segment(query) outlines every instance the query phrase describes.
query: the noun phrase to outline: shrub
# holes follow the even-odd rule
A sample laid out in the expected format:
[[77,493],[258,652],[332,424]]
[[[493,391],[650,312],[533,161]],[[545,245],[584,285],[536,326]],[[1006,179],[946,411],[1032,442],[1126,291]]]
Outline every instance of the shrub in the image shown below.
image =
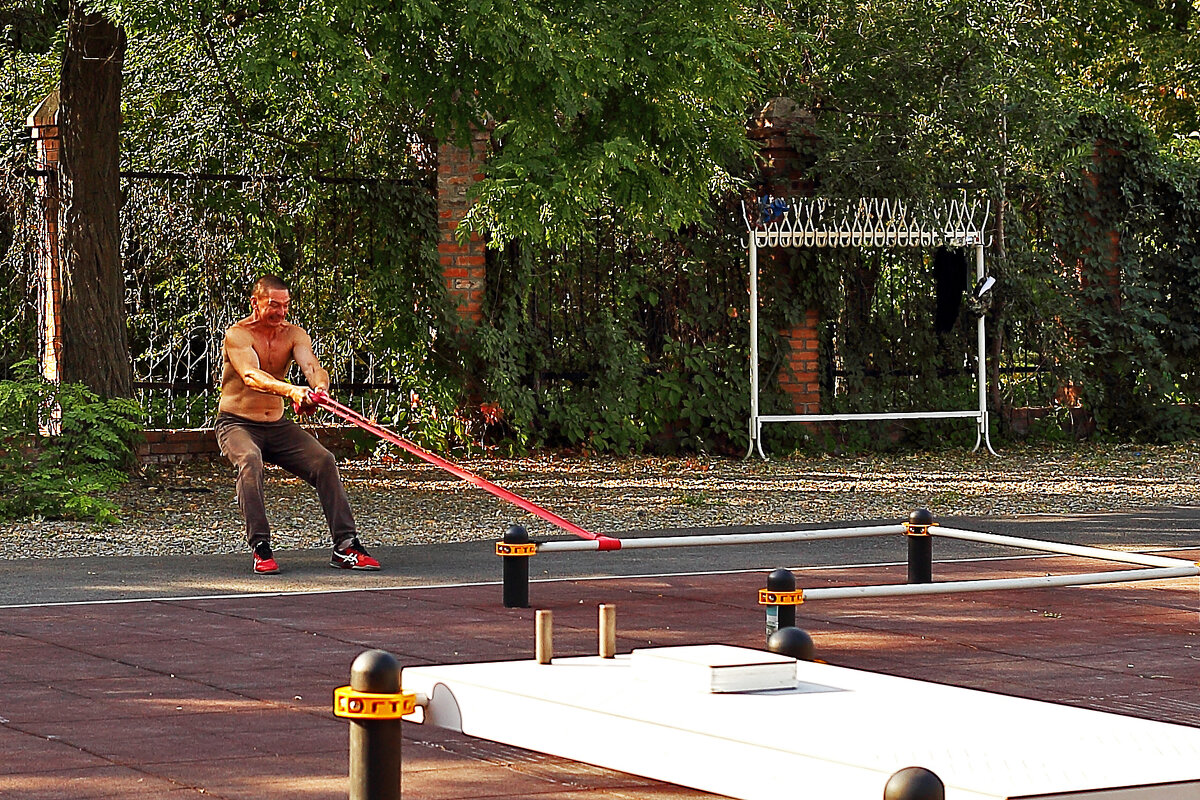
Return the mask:
[[[17,365],[15,380],[0,381],[0,520],[27,517],[86,520],[107,524],[116,520],[117,505],[106,495],[124,484],[135,461],[135,446],[141,438],[140,418],[143,412],[135,401],[123,398],[103,399],[81,384],[52,384],[36,374],[31,361]],[[43,435],[41,427],[53,419],[62,431],[55,435]]]

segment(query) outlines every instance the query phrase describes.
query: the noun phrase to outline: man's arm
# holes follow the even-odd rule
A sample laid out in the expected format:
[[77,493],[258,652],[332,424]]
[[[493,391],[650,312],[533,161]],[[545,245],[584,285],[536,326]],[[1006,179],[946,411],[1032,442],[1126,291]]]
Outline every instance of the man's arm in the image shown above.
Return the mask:
[[328,373],[322,366],[312,350],[311,339],[307,333],[302,330],[297,331],[297,340],[293,347],[293,358],[311,388],[316,391],[327,392],[330,382],[330,377]]
[[253,346],[253,339],[250,333],[235,326],[226,331],[225,351],[231,365],[237,373],[245,386],[252,390],[287,398],[297,403],[306,403],[309,390],[276,378],[261,368],[259,357]]

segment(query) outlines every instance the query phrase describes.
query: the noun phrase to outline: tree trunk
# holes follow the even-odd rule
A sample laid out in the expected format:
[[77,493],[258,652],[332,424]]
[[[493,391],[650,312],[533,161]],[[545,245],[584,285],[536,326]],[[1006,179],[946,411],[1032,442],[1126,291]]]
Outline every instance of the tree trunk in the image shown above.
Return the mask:
[[70,4],[60,89],[61,171],[64,201],[60,243],[63,298],[61,316],[63,344],[61,374],[64,381],[84,383],[103,397],[130,396],[133,390],[124,299],[124,278],[119,249],[120,176],[119,161],[120,94],[126,41],[123,31],[98,14],[85,13],[74,0]]

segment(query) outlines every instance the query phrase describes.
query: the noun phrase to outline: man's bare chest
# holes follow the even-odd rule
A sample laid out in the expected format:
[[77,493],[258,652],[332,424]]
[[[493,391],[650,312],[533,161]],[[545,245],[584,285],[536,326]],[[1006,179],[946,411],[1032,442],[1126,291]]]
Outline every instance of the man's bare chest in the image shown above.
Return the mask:
[[275,376],[282,379],[286,374],[293,360],[293,343],[290,338],[278,337],[271,339],[265,337],[255,336],[253,346],[258,357],[261,368]]

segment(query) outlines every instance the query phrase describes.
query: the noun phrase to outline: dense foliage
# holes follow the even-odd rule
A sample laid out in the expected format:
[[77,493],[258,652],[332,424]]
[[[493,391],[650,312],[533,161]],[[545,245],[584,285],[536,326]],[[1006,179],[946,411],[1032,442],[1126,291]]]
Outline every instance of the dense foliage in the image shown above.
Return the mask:
[[[479,440],[516,447],[565,444],[607,450],[743,447],[748,404],[747,294],[738,197],[771,190],[751,161],[746,119],[770,97],[788,96],[803,110],[791,138],[811,190],[831,197],[879,196],[936,199],[963,192],[991,201],[996,232],[986,258],[999,283],[987,318],[991,407],[1083,404],[1107,434],[1164,438],[1194,435],[1200,339],[1200,112],[1200,15],[1188,0],[1005,2],[998,0],[806,0],[579,3],[554,0],[191,2],[104,0],[93,5],[124,26],[130,41],[125,67],[123,152],[127,169],[259,177],[166,184],[129,182],[125,211],[132,333],[142,355],[184,346],[197,327],[217,331],[237,313],[245,283],[265,267],[283,273],[298,286],[296,313],[338,365],[373,359],[399,388],[377,412],[433,444]],[[934,330],[928,319],[936,285],[931,252],[844,250],[776,254],[763,265],[762,353],[766,413],[790,410],[777,382],[789,356],[781,332],[814,307],[822,314],[823,395],[829,411],[971,407],[974,315],[966,306],[950,329]],[[437,141],[466,141],[477,124],[492,128],[493,147],[468,223],[493,243],[484,324],[459,327],[445,299],[433,245],[436,220],[428,188]],[[29,158],[20,119],[54,82],[64,4],[48,1],[1,9],[7,164]],[[960,442],[968,435],[935,423],[908,431],[920,443]],[[801,444],[804,430],[773,426],[774,447]],[[17,258],[10,256],[9,292],[20,294]],[[879,429],[863,426],[860,442],[890,441]],[[19,314],[5,330],[28,330]]]
[[185,3],[111,0],[97,5],[126,27],[146,71],[129,90],[150,100],[129,123],[148,134],[136,149],[155,148],[148,130],[157,121],[181,135],[169,138],[194,156],[212,157],[226,143],[242,142],[275,169],[325,173],[366,166],[382,169],[419,138],[468,140],[472,126],[493,124],[496,147],[479,190],[472,222],[499,244],[517,237],[557,243],[578,239],[601,207],[618,214],[626,226],[665,233],[703,214],[714,189],[730,185],[727,160],[749,154],[739,119],[759,80],[748,52],[760,41],[749,10],[730,0],[661,4],[632,0],[623,3],[538,0],[379,3],[371,0],[229,4],[213,0]]
[[[106,495],[126,482],[141,433],[139,405],[123,398],[102,400],[87,388],[77,384],[52,385],[36,375],[28,361],[19,368],[17,379],[0,381],[0,519],[24,517],[88,520],[102,523],[114,521],[117,507]],[[58,426],[58,434],[47,436],[40,433],[46,425]]]
[[744,267],[733,218],[712,219],[723,226],[723,236],[693,227],[667,240],[626,238],[611,228],[597,230],[593,243],[547,254],[513,247],[490,265],[487,317],[476,333],[480,367],[490,394],[505,414],[507,443],[520,446],[563,445],[608,451],[738,448],[747,416]]
[[[989,318],[992,408],[1082,402],[1107,433],[1171,438],[1196,434],[1196,402],[1195,365],[1198,361],[1196,211],[1200,196],[1200,152],[1195,85],[1200,59],[1200,17],[1191,3],[1141,4],[945,2],[885,3],[813,3],[803,7],[818,34],[783,79],[789,93],[813,111],[813,124],[795,137],[818,191],[836,196],[868,195],[934,197],[963,188],[988,196],[996,213],[996,238],[987,255],[990,272],[1000,280]],[[933,366],[963,345],[945,349],[943,341],[914,342],[912,320],[904,320],[877,296],[896,260],[859,254],[816,256],[819,263],[840,262],[814,284],[821,309],[847,333],[862,337],[844,355],[899,353],[900,371]],[[909,295],[917,303],[929,297],[928,260],[900,267],[909,281],[926,281]],[[869,402],[892,394],[876,380],[849,393]],[[939,394],[945,381],[921,392]]]
[[[841,3],[817,0],[765,8],[759,24],[805,33],[762,74],[767,91],[792,97],[806,113],[791,137],[812,190],[831,197],[882,196],[937,199],[960,194],[991,201],[997,233],[986,259],[998,283],[988,317],[991,407],[1084,405],[1106,434],[1169,439],[1197,434],[1198,293],[1195,235],[1200,188],[1195,82],[1200,70],[1197,15],[1189,4],[1119,6],[1066,2],[1050,6],[978,1]],[[601,315],[583,313],[577,325],[548,326],[530,296],[538,284],[562,285],[559,303],[568,303],[595,270],[587,252],[535,261],[519,293],[507,289],[484,330],[494,388],[533,441],[615,448],[674,445],[729,448],[747,419],[745,325],[693,324],[713,305],[745,319],[744,283],[690,292],[693,272],[644,268],[646,253],[657,267],[695,259],[709,275],[744,274],[744,254],[726,245],[738,234],[715,215],[711,227],[638,249],[613,241],[616,252],[636,250],[624,270],[610,270]],[[830,411],[894,411],[973,408],[974,313],[965,307],[952,329],[935,331],[931,320],[937,287],[931,253],[847,249],[788,253],[768,262],[761,277],[765,413],[790,413],[790,401],[775,386],[787,347],[775,333],[794,324],[809,307],[822,312],[825,402]],[[908,426],[909,444],[970,443],[971,432],[931,423]],[[878,446],[891,440],[884,425],[859,425],[846,427],[856,442]],[[667,316],[686,358],[671,359],[651,321]],[[680,386],[702,413],[657,389],[666,383]],[[805,436],[769,428],[779,447],[799,443]]]
[[[1126,108],[1114,107],[1075,115],[1070,133],[1081,156],[1051,190],[1024,192],[1026,239],[1035,249],[1025,256],[1034,265],[1022,278],[1030,310],[1043,318],[1054,313],[1058,337],[1048,343],[1043,355],[1055,360],[1054,374],[1076,393],[1080,402],[1094,413],[1102,429],[1117,435],[1169,440],[1198,435],[1200,426],[1193,407],[1200,397],[1200,251],[1197,235],[1200,214],[1200,141],[1180,141],[1178,150],[1160,147],[1146,124]],[[1032,271],[1048,260],[1053,268],[1049,282]],[[1017,316],[1017,309],[1008,309],[1002,321]],[[1053,290],[1048,297],[1035,297],[1048,286]]]

